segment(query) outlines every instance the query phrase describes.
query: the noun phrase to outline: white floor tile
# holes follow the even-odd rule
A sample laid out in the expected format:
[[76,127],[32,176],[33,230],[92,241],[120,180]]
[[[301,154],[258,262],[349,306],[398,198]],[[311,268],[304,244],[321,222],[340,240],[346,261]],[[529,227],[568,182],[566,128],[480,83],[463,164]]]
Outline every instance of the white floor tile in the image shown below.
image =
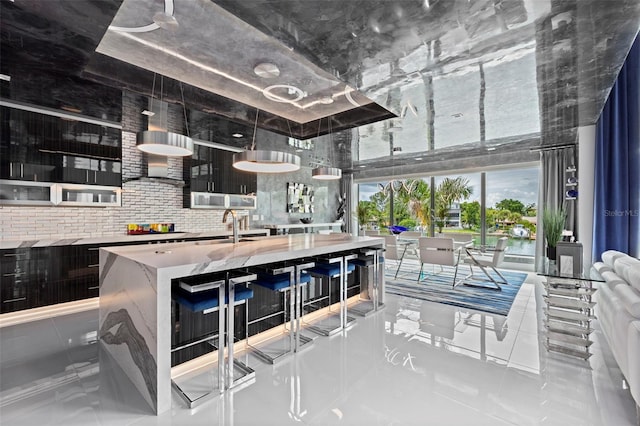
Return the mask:
[[507,317],[491,315],[445,305],[388,295],[385,310],[368,318],[359,318],[354,328],[335,336],[317,338],[312,347],[275,366],[264,364],[252,354],[240,354],[241,359],[256,370],[256,381],[246,388],[227,393],[193,410],[187,409],[181,399],[173,394],[173,409],[155,417],[137,405],[140,400],[121,384],[109,381],[109,362],[98,358],[95,337],[98,313],[94,311],[0,329],[0,411],[2,423],[14,425],[156,425],[391,425],[514,425],[632,425],[635,420],[635,405],[628,392],[621,388],[621,375],[598,331],[594,333],[593,357],[587,362],[547,353],[541,344],[544,334],[541,322],[543,299],[534,274],[529,275]]

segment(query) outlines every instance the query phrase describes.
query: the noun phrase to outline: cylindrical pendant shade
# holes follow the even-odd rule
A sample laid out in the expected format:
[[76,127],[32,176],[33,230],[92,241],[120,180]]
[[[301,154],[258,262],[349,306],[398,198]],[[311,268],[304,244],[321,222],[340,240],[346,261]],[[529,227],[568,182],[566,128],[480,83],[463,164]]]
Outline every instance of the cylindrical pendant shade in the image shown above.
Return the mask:
[[299,156],[284,152],[264,150],[251,150],[238,153],[233,155],[233,167],[239,170],[261,173],[278,173],[289,172],[299,170],[301,161]]
[[174,133],[163,131],[145,131],[137,133],[137,149],[151,154],[167,156],[190,156],[193,152],[193,141],[190,137]]
[[319,180],[336,180],[341,178],[342,174],[341,169],[332,167],[317,167],[312,170],[312,178]]

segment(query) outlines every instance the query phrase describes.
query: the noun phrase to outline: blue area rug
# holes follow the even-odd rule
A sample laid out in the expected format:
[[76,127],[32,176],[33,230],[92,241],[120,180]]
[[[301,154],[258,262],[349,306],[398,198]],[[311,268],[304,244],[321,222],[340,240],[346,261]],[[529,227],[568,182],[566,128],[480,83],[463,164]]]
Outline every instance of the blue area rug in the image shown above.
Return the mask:
[[[436,272],[423,272],[420,283],[417,282],[419,270],[419,266],[410,269],[403,267],[398,275],[398,277],[394,279],[395,269],[387,271],[385,276],[386,288],[386,293],[394,294],[486,312],[506,316],[509,311],[515,297],[528,274],[500,270],[509,284],[501,284],[502,292],[497,290],[459,285],[453,290],[452,285],[455,269],[450,267],[444,267],[443,272],[438,271],[440,266],[436,266]],[[483,274],[480,269],[474,268],[475,277],[465,281],[471,284],[489,286],[493,284],[482,279]],[[461,267],[457,279],[459,280],[468,274],[470,269]],[[501,281],[496,275],[496,280]],[[425,264],[425,268],[431,267]]]

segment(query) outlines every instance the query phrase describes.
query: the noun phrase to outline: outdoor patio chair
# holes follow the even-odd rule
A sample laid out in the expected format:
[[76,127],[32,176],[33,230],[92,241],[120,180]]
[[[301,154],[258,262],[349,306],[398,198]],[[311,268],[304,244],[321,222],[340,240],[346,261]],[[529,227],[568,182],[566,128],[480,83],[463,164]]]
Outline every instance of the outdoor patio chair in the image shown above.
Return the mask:
[[396,235],[384,235],[385,243],[385,254],[384,252],[385,265],[389,264],[388,260],[394,260],[398,264],[394,278],[398,277],[397,276],[402,262],[402,256],[398,250],[397,239]]
[[418,231],[403,231],[397,236],[400,241],[404,244],[401,255],[403,259],[408,256],[408,258],[413,258],[417,259],[418,257],[417,247],[418,239],[423,236],[422,232]]
[[418,231],[402,231],[398,236],[399,238],[406,239],[418,239],[418,238],[423,236],[422,232]]
[[456,266],[453,281],[454,285],[457,277],[457,268],[460,258],[461,248],[456,249],[453,238],[420,237],[418,240],[418,246],[419,258],[421,265],[418,277],[418,283],[422,276],[423,268],[425,263],[435,265],[440,265],[442,271],[442,266]]
[[[461,284],[470,286],[486,288],[501,291],[502,289],[501,284],[505,285],[508,284],[507,280],[496,268],[501,264],[504,259],[508,238],[504,237],[498,239],[496,246],[491,256],[487,256],[480,252],[467,248],[465,250],[468,256],[462,261],[470,266],[470,274],[458,282],[454,281],[453,288]],[[474,284],[467,282],[471,277],[492,283],[496,287],[487,287],[482,285]],[[473,274],[473,266],[479,267],[487,278],[482,277],[478,277]],[[501,281],[496,280],[486,269],[490,268],[500,277]]]

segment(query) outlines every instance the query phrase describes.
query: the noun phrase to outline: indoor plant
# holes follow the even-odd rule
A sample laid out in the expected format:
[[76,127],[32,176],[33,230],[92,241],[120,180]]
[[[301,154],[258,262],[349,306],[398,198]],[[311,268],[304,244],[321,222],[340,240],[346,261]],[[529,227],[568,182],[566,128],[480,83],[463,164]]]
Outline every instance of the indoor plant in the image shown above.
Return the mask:
[[556,257],[556,245],[562,238],[562,233],[565,225],[566,213],[562,208],[558,209],[551,209],[545,208],[543,211],[543,231],[547,245],[547,257],[551,260],[555,261]]

